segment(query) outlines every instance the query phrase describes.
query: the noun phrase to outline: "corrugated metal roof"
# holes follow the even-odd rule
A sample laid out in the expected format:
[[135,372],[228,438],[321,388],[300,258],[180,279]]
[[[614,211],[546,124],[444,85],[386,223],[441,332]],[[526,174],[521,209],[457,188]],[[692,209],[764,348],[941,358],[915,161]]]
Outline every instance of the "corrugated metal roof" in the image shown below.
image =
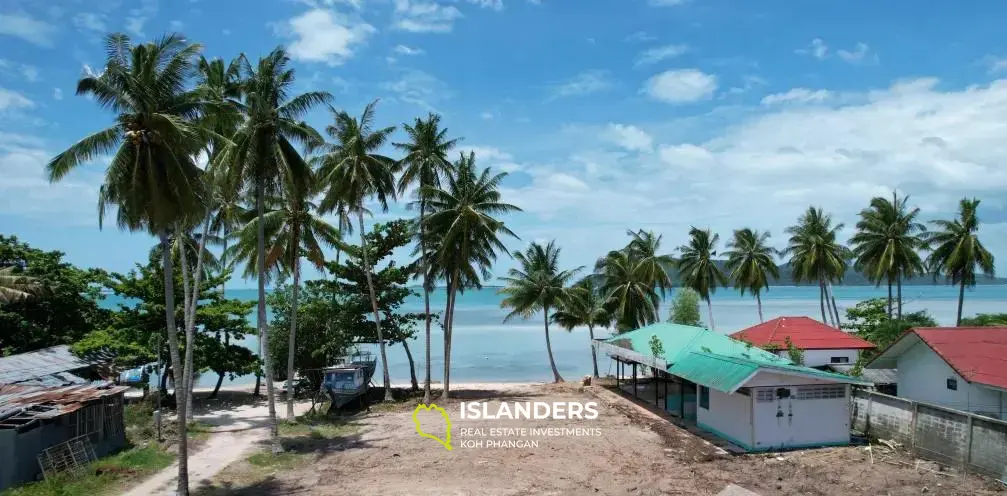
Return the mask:
[[0,357],[0,384],[11,384],[57,373],[76,370],[89,367],[89,363],[71,353],[68,345],[60,345],[22,354]]
[[798,349],[807,350],[830,349],[871,349],[876,348],[873,344],[856,336],[805,316],[779,317],[734,333],[730,336],[736,339],[750,342],[757,346],[775,345],[785,349],[787,337]]
[[699,384],[728,393],[732,393],[747,382],[757,371],[764,370],[773,373],[793,374],[836,382],[870,385],[867,381],[842,374],[832,373],[789,363],[776,363],[740,357],[731,357],[709,353],[693,351],[681,357],[668,371],[673,374]]
[[111,396],[123,393],[130,388],[123,386],[116,386],[111,383],[98,381],[86,384],[57,387],[17,384],[0,384],[0,426],[7,419],[17,416],[17,418],[51,418],[77,410],[87,403],[107,396]]
[[[874,369],[862,368],[859,378],[877,385],[882,384],[897,384],[897,369]],[[851,370],[856,366],[851,364],[831,364],[826,366],[838,373],[850,375]]]
[[647,355],[651,354],[650,340],[652,336],[657,336],[665,352],[665,360],[669,363],[674,363],[679,356],[694,351],[704,352],[727,356],[738,356],[744,358],[757,358],[770,363],[792,363],[788,360],[772,353],[730,338],[704,328],[668,323],[657,323],[632,331],[610,337],[605,342],[618,346],[631,346],[634,351]]

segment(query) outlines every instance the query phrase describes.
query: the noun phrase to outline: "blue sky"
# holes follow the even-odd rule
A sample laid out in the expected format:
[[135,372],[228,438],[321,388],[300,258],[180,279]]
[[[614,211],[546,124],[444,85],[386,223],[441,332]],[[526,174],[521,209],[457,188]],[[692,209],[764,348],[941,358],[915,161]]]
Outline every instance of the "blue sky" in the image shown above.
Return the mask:
[[[79,1],[45,2],[6,0],[0,7],[0,182],[0,230],[44,248],[64,250],[72,262],[122,271],[143,260],[152,238],[96,226],[96,194],[105,165],[99,161],[79,169],[58,185],[49,185],[42,174],[45,162],[77,138],[108,125],[113,117],[88,99],[74,96],[75,83],[85,66],[98,67],[103,63],[102,34],[117,30],[143,41],[176,30],[203,44],[206,56],[231,58],[242,51],[254,59],[281,44],[289,48],[298,76],[298,90],[321,89],[334,93],[336,106],[357,113],[371,99],[379,98],[378,123],[393,126],[435,110],[481,165],[510,173],[504,184],[505,199],[525,210],[506,219],[522,239],[508,243],[515,250],[530,241],[557,239],[566,265],[590,265],[601,254],[626,243],[626,228],[649,228],[663,234],[667,252],[684,242],[690,225],[713,228],[726,241],[733,228],[750,227],[771,231],[778,247],[786,241],[783,232],[809,205],[821,206],[851,227],[870,197],[899,189],[930,218],[951,216],[962,195],[981,197],[982,238],[998,257],[1000,272],[1007,270],[1007,79],[1007,44],[1001,35],[1007,2],[951,2],[836,2],[685,0],[301,0],[258,2],[195,0]],[[319,110],[308,121],[323,128],[329,115]],[[382,220],[413,214],[395,206]],[[497,273],[512,265],[502,258]]]

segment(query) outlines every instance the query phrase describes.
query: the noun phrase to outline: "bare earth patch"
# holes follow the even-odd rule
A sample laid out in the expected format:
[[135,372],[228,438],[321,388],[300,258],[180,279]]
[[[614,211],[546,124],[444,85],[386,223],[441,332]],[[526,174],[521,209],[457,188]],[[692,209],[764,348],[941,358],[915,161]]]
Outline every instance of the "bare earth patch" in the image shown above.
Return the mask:
[[[453,391],[455,398],[439,404],[451,414],[453,451],[417,434],[411,418],[416,402],[398,403],[347,419],[346,429],[331,437],[316,434],[288,440],[291,449],[279,459],[258,455],[232,464],[197,494],[209,495],[239,494],[398,495],[610,495],[718,494],[732,483],[760,494],[922,494],[959,495],[994,494],[998,484],[973,476],[943,476],[915,466],[913,461],[889,454],[889,462],[870,461],[870,454],[862,447],[831,448],[778,454],[730,455],[632,403],[605,391],[571,385],[497,385]],[[592,420],[476,420],[459,418],[459,401],[486,400],[492,413],[502,401],[598,401],[599,418]],[[488,438],[459,436],[463,429],[522,428],[600,428],[600,435],[520,438],[538,441],[538,447],[462,447],[463,441]]]

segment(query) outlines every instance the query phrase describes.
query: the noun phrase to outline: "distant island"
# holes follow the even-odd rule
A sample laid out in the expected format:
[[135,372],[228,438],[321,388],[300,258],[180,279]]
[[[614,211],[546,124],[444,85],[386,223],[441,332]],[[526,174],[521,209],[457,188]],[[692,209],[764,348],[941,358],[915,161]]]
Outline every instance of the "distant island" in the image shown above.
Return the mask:
[[[840,284],[846,286],[876,286],[866,276],[850,267]],[[793,270],[790,264],[779,265],[780,279],[770,284],[776,285],[799,286],[816,286],[818,283],[795,283],[793,279]],[[951,282],[946,278],[939,278],[935,281],[932,275],[928,274],[920,277],[909,278],[902,281],[903,286],[922,286],[947,285]],[[980,273],[977,277],[977,285],[1000,285],[1007,284],[1007,278],[996,277],[992,278],[984,277]],[[668,271],[672,276],[673,284],[679,285],[681,281],[677,270],[673,268]],[[715,264],[726,274],[730,272],[725,268],[726,260],[714,260]],[[882,282],[883,287],[886,282]]]

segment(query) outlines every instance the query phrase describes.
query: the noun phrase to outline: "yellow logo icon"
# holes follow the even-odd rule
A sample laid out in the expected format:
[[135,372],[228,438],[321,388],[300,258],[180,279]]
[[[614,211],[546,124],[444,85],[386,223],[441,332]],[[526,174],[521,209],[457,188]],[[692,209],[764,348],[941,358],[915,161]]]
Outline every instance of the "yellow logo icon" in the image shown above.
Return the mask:
[[[427,406],[420,404],[415,409],[412,416],[416,431],[421,437],[433,439],[450,451],[454,448],[451,445],[451,421],[446,411],[435,404],[431,404]],[[434,435],[424,432],[420,425],[418,415],[422,410],[430,411],[433,410],[439,413],[443,418],[446,424],[446,435],[444,439]]]

